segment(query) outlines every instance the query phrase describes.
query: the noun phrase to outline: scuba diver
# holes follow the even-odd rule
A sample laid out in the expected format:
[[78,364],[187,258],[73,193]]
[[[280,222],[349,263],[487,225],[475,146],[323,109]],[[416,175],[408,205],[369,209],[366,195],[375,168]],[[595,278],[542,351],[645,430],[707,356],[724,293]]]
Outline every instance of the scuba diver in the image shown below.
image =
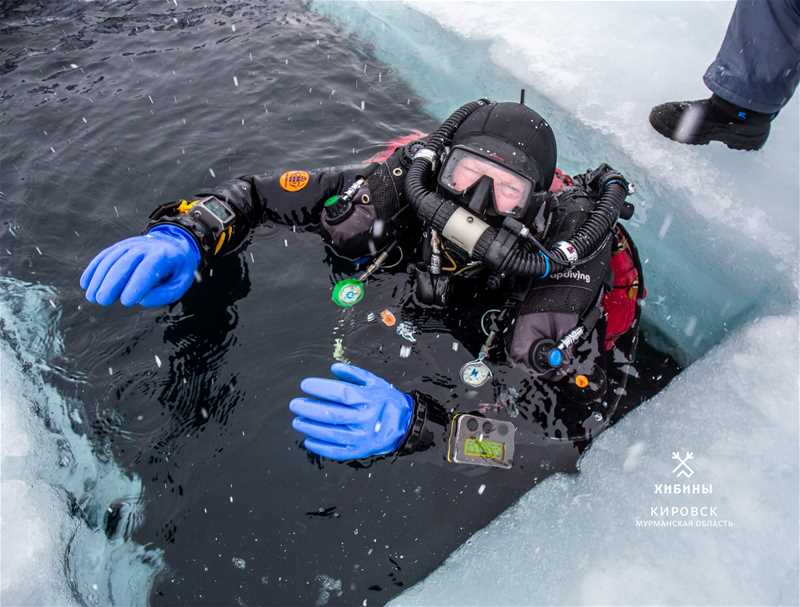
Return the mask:
[[537,401],[520,412],[513,399],[494,397],[491,405],[448,407],[420,390],[400,391],[390,381],[357,366],[337,362],[330,367],[334,378],[305,378],[299,386],[306,395],[290,401],[294,428],[303,435],[306,450],[339,462],[431,450],[452,463],[512,468],[518,417],[547,426],[550,438],[592,438],[609,420],[635,358],[640,302],[645,296],[641,266],[633,241],[617,220],[631,218],[634,207],[625,200],[633,188],[622,175],[607,165],[571,178],[556,168],[556,140],[548,122],[523,102],[518,103],[478,100],[459,107],[435,132],[397,148],[387,158],[364,167],[321,171],[288,170],[278,176],[258,175],[239,177],[182,200],[162,204],[151,214],[144,235],[129,238],[104,249],[90,263],[79,280],[89,302],[156,307],[176,302],[218,257],[240,251],[254,227],[267,221],[317,230],[339,257],[356,262],[371,261],[365,272],[335,284],[331,299],[349,310],[364,298],[366,281],[396,256],[407,261],[408,291],[401,304],[404,312],[420,311],[484,331],[469,330],[475,358],[464,363],[458,376],[471,395],[492,384],[499,365],[525,372],[521,397]]

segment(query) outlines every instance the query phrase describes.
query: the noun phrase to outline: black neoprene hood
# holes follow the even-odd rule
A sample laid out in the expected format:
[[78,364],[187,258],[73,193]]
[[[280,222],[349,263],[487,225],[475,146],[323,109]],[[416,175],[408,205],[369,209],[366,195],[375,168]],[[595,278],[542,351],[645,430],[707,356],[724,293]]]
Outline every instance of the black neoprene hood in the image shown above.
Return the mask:
[[490,103],[474,111],[460,126],[454,135],[452,143],[464,145],[478,150],[490,156],[500,163],[534,180],[536,191],[547,190],[550,186],[555,172],[557,153],[555,137],[547,121],[536,112],[523,104],[512,102]]

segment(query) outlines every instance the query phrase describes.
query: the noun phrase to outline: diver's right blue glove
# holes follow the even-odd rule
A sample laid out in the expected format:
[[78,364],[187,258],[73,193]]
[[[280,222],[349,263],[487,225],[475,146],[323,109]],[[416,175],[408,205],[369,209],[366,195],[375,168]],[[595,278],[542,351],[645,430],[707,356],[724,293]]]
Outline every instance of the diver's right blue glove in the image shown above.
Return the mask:
[[86,300],[106,306],[111,304],[118,298],[123,305],[131,306],[137,303],[145,307],[157,307],[177,301],[190,287],[201,259],[199,247],[190,234],[178,226],[162,224],[154,227],[146,235],[128,238],[101,251],[90,263],[80,278],[80,286],[86,290]]
[[410,396],[398,390],[384,380],[368,371],[352,365],[336,363],[331,366],[331,372],[339,379],[307,378],[300,383],[301,389],[313,398],[294,398],[288,407],[297,417],[293,421],[293,427],[307,436],[303,444],[308,450],[333,460],[351,460],[392,452],[400,447],[413,420],[414,402]]

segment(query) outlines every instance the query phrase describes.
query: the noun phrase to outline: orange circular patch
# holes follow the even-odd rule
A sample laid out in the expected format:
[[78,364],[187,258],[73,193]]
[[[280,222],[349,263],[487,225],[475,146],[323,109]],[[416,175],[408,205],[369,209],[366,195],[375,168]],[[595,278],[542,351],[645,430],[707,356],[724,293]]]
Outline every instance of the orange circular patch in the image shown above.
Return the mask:
[[584,375],[577,375],[575,378],[575,383],[579,388],[583,389],[589,386],[589,382],[588,378]]
[[291,192],[295,192],[301,190],[307,186],[311,175],[305,171],[296,170],[284,172],[279,179],[280,186],[286,191]]
[[382,321],[387,327],[393,327],[396,323],[396,318],[394,314],[388,309],[384,309],[380,314]]

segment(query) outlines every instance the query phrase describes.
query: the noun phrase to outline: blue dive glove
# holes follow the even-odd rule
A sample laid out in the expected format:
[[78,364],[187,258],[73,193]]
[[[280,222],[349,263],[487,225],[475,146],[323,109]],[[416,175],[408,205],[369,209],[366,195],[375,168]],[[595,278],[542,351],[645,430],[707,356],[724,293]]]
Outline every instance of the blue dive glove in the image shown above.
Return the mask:
[[376,375],[358,367],[335,362],[331,367],[332,374],[339,379],[305,378],[299,386],[309,397],[294,398],[288,407],[297,416],[292,424],[295,429],[307,436],[303,444],[310,451],[334,460],[351,460],[395,451],[401,444],[412,422],[414,406],[413,399]]
[[154,227],[146,235],[128,238],[103,250],[91,261],[80,278],[81,288],[85,289],[88,301],[106,306],[111,304],[118,298],[123,305],[131,306],[137,303],[145,307],[157,307],[177,301],[190,287],[201,259],[199,247],[187,231],[177,226],[163,224]]

